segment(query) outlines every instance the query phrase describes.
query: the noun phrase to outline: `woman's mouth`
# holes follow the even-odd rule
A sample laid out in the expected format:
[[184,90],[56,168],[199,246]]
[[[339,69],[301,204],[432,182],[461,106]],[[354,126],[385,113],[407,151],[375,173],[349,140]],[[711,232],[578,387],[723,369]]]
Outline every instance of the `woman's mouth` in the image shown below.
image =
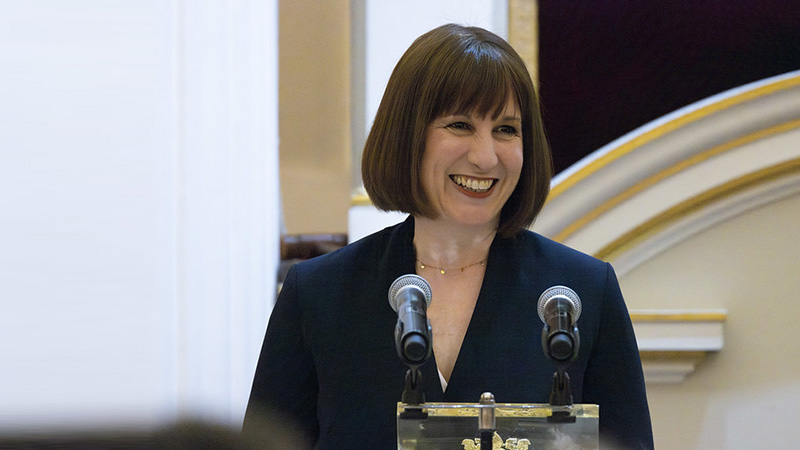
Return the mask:
[[497,179],[491,178],[475,178],[462,175],[450,175],[450,177],[456,185],[468,192],[478,194],[484,194],[489,192],[497,181]]

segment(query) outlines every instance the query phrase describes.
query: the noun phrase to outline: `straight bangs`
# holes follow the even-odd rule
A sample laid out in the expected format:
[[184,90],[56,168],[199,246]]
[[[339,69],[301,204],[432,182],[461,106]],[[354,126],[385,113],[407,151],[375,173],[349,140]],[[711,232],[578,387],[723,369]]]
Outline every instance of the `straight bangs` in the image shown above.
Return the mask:
[[[476,42],[465,50],[458,49],[458,57],[453,58],[452,64],[444,65],[445,71],[439,79],[442,85],[436,90],[438,94],[434,100],[430,120],[446,115],[476,114],[480,117],[490,116],[494,120],[502,115],[509,101],[513,100],[520,114],[524,111],[526,106],[521,101],[519,93],[523,91],[505,55],[492,46],[481,42]],[[465,58],[464,53],[470,56]]]

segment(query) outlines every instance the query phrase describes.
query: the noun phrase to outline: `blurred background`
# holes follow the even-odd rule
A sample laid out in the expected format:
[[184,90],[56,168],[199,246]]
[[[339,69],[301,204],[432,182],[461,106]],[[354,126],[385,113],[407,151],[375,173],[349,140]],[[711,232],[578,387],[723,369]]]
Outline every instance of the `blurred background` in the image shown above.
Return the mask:
[[794,350],[800,334],[792,320],[800,311],[800,241],[796,233],[800,212],[800,4],[774,0],[648,2],[536,0],[347,1],[228,0],[0,0],[0,305],[0,434],[128,427],[151,430],[181,420],[199,420],[235,429],[241,422],[259,349],[282,270],[290,263],[329,251],[403,217],[374,211],[360,188],[360,151],[391,70],[413,39],[441,23],[454,22],[485,27],[508,39],[526,61],[539,88],[557,174],[551,199],[533,229],[615,264],[634,321],[643,357],[657,448],[791,448],[800,436],[792,418],[800,412],[800,358]]

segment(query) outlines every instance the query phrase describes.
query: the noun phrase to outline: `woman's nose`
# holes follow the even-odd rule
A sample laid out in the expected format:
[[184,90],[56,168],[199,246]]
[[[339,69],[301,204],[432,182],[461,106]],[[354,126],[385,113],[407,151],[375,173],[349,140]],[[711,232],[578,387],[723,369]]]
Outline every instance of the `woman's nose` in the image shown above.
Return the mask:
[[469,150],[467,156],[467,161],[478,169],[483,171],[488,170],[495,166],[498,162],[495,144],[490,132],[488,134],[484,133],[477,134],[471,141]]

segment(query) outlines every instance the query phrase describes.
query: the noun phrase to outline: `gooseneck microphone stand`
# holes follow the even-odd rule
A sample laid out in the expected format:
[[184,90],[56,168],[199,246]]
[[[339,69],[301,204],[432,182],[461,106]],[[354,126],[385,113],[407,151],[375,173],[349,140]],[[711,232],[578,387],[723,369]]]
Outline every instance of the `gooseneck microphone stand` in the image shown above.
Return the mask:
[[405,384],[401,399],[402,403],[408,405],[400,415],[401,419],[426,419],[428,415],[420,406],[425,403],[425,397],[423,383],[423,378],[420,366],[426,362],[432,354],[432,334],[429,321],[423,335],[410,336],[404,341],[402,337],[403,325],[398,321],[395,335],[397,352],[399,357],[409,368],[405,376]]
[[398,314],[398,318],[395,328],[395,344],[397,353],[400,358],[409,368],[405,377],[405,386],[401,399],[402,403],[408,405],[400,415],[401,418],[427,418],[427,413],[423,413],[422,406],[425,402],[422,374],[418,368],[432,356],[432,331],[430,323],[426,316],[426,310],[432,298],[432,293],[429,283],[423,278],[414,274],[401,275],[394,281],[389,289],[388,298],[390,305]]
[[411,366],[406,373],[405,380],[405,386],[401,400],[404,403],[411,405],[418,405],[425,402],[425,397],[422,385],[422,374],[418,367],[419,366]]
[[406,408],[400,414],[400,419],[423,419],[427,418],[427,413],[422,410],[421,405],[425,403],[425,397],[422,379],[423,381],[422,373],[417,365],[410,365],[405,377],[405,385],[401,399],[402,403],[411,406]]
[[[573,403],[573,398],[571,392],[569,375],[566,371],[566,364],[559,364],[553,378],[553,384],[551,389],[550,402],[550,406],[571,406]],[[577,419],[567,411],[553,411],[551,416],[547,418],[549,423],[574,423]]]
[[[550,406],[572,406],[573,400],[570,384],[570,379],[566,369],[577,357],[579,348],[579,332],[577,326],[573,324],[567,332],[560,331],[554,335],[546,324],[543,329],[542,336],[543,349],[547,357],[556,364],[556,370],[554,374],[550,397]],[[573,423],[577,420],[568,410],[553,411],[547,419],[549,423]]]

